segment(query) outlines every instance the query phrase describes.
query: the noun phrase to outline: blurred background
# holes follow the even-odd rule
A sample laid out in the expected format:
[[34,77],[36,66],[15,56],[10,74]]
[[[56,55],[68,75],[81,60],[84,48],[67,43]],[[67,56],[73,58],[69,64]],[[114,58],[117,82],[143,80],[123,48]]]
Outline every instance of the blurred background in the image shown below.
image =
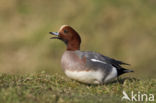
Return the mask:
[[156,78],[156,0],[0,0],[0,73],[28,73],[35,72],[46,71],[50,74],[57,73],[63,74],[60,62],[61,57],[66,48],[62,41],[56,40],[50,40],[51,35],[48,33],[51,31],[56,32],[64,24],[70,25],[78,31],[82,38],[81,50],[94,51],[111,57],[125,62],[131,64],[131,66],[127,66],[125,67],[135,71],[135,73],[126,74],[125,76],[131,76],[141,78]]

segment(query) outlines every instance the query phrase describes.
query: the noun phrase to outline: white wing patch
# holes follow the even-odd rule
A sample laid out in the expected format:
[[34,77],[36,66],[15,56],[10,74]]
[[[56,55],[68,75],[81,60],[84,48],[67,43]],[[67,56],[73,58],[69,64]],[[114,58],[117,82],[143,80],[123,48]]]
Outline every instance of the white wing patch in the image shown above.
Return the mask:
[[107,63],[96,59],[91,59],[91,61],[95,62],[99,62],[105,64]]

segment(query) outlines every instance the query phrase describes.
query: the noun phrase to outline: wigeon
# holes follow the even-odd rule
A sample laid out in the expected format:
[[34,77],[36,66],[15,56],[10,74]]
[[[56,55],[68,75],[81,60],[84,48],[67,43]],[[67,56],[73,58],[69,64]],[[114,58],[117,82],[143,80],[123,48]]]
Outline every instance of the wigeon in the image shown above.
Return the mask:
[[119,76],[125,73],[134,72],[131,70],[129,70],[122,67],[121,65],[128,65],[128,64],[121,61],[117,60],[111,58],[95,52],[89,51],[80,51],[80,47],[81,41],[80,35],[70,26],[66,25],[62,25],[58,32],[48,32],[51,34],[56,36],[51,38],[52,39],[57,39],[61,40],[65,43],[67,47],[61,59],[61,63],[64,71],[65,73],[68,77],[84,83],[91,84],[102,84],[106,83]]

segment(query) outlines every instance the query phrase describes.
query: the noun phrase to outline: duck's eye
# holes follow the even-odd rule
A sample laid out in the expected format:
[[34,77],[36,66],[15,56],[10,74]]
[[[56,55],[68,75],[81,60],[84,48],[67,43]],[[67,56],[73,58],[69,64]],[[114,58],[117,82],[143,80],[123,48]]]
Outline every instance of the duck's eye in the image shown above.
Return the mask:
[[64,30],[64,33],[68,33],[68,31],[66,30]]

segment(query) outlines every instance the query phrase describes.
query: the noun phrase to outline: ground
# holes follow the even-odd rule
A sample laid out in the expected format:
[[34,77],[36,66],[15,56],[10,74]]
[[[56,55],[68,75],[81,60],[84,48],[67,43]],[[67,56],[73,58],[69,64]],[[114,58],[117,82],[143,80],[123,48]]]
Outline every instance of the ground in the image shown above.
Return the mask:
[[[156,90],[155,85],[156,85],[156,81],[155,79],[149,80],[139,80],[135,78],[129,78],[123,77],[125,78],[119,78],[118,82],[117,80],[116,80],[110,83],[103,85],[91,85],[83,84],[68,78],[59,74],[50,75],[45,72],[40,72],[42,73],[22,74],[0,74],[0,99],[1,103],[106,103],[110,102],[108,103],[120,102],[123,95],[123,93],[122,95],[123,90],[128,94],[130,94],[132,90],[136,93],[141,92],[139,93],[156,94]],[[126,103],[130,101],[124,100],[122,102]]]

